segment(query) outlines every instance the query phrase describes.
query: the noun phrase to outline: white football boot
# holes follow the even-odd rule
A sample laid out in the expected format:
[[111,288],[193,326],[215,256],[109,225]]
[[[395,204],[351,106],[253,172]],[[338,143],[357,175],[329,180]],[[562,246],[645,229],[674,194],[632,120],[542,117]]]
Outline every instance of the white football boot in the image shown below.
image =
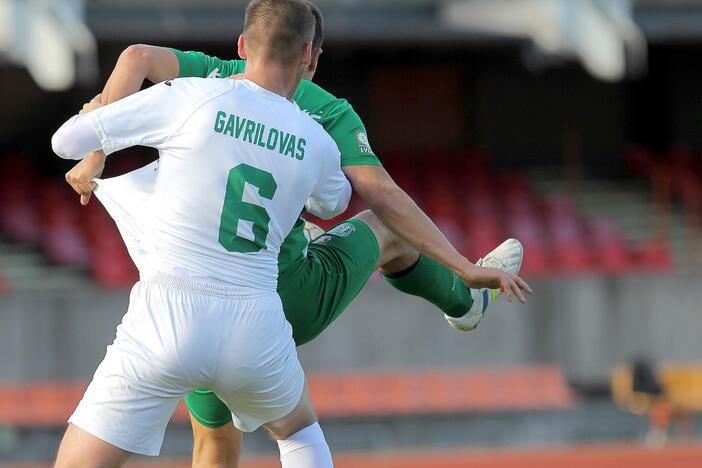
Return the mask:
[[[522,264],[524,252],[522,244],[517,239],[508,239],[484,257],[476,262],[476,266],[496,268],[515,275],[518,274]],[[500,289],[489,289],[485,288],[480,290],[472,289],[470,291],[473,298],[473,304],[466,314],[458,318],[452,317],[445,315],[446,319],[452,327],[460,331],[467,332],[476,328],[486,314],[487,307],[501,294]]]

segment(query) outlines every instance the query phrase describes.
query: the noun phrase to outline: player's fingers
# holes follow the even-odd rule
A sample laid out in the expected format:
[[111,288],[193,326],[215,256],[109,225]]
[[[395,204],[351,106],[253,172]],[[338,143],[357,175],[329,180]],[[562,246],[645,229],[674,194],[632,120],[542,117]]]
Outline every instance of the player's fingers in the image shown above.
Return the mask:
[[84,182],[80,183],[81,194],[88,194],[92,192],[96,187],[96,185],[94,182],[90,181],[91,182]]
[[530,286],[521,277],[517,276],[516,275],[515,280],[515,281],[519,287],[521,289],[525,291],[530,294],[533,292]]
[[70,185],[73,190],[79,194],[83,194],[83,191],[81,191],[80,184],[73,178],[68,175],[67,174],[66,179],[67,183]]
[[89,193],[81,194],[80,198],[80,202],[82,206],[84,206],[88,205],[89,202],[92,194],[92,192],[87,192]]
[[513,290],[517,298],[522,304],[526,303],[526,300],[521,289],[519,287],[516,282],[512,284],[512,286]]
[[513,302],[513,291],[509,282],[509,280],[507,280],[505,285],[502,287],[505,291],[508,302]]
[[75,183],[71,183],[71,185],[76,192],[82,195],[85,194],[89,193],[93,191],[96,185],[92,182],[73,182]]
[[515,274],[507,273],[507,274],[511,281],[515,283],[521,291],[522,290],[526,291],[529,293],[533,292],[532,291],[530,287],[525,281]]

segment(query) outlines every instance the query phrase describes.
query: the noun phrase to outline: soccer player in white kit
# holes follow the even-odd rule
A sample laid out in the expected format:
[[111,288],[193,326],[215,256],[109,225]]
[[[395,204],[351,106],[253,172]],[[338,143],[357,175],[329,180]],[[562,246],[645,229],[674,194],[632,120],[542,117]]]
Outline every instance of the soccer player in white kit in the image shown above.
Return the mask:
[[72,417],[59,451],[56,466],[120,466],[133,453],[158,456],[166,426],[179,401],[194,388],[208,386],[230,407],[237,428],[251,432],[264,424],[279,443],[283,468],[332,466],[331,456],[305,389],[304,375],[276,288],[278,249],[304,208],[327,219],[345,211],[352,189],[340,169],[339,152],[330,136],[290,99],[311,59],[314,16],[305,0],[253,0],[247,8],[244,31],[239,40],[239,53],[249,61],[242,80],[179,79],[163,83],[118,102],[72,118],[57,131],[51,143],[60,157],[77,159],[100,147],[107,154],[136,144],[158,148],[160,164],[156,186],[148,200],[158,206],[146,237],[151,244],[139,265],[141,278],[131,292],[129,309],[117,331],[117,335]]

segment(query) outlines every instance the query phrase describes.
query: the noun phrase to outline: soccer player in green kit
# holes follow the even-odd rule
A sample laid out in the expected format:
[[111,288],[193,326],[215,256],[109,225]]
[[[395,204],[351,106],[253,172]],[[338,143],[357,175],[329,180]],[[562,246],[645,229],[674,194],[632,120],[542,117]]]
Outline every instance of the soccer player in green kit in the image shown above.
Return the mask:
[[[374,271],[379,269],[388,283],[399,291],[424,298],[439,308],[454,328],[465,332],[475,328],[500,292],[524,302],[522,291],[531,292],[529,286],[517,276],[523,256],[522,246],[515,240],[507,241],[474,265],[458,253],[431,221],[389,176],[372,150],[362,121],[347,101],[338,99],[310,81],[303,81],[293,97],[299,106],[321,124],[340,149],[343,170],[356,191],[371,209],[341,223],[308,244],[305,234],[305,220],[301,217],[280,249],[278,291],[298,346],[311,341],[335,320],[358,294]],[[197,52],[188,52],[152,46],[137,45],[128,47],[122,54],[100,97],[105,104],[118,100],[139,90],[145,78],[155,83],[180,77],[226,78],[244,71],[246,60],[223,60]],[[241,433],[234,428],[229,409],[210,390],[202,389],[186,397],[195,436],[193,466],[236,466],[241,450]],[[81,203],[88,203],[93,186],[91,179],[98,176],[104,166],[104,155],[96,151],[66,174],[66,179],[81,196]],[[315,6],[316,25],[313,58],[306,80],[312,80],[322,50],[323,24],[321,13]]]

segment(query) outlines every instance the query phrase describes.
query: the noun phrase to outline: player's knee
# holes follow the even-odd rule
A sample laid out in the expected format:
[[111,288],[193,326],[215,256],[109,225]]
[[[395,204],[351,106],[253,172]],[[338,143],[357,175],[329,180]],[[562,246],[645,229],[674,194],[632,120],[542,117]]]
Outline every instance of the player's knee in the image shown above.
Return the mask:
[[271,438],[276,441],[289,439],[293,435],[317,422],[318,418],[314,415],[308,415],[304,417],[299,417],[293,420],[287,421],[283,424],[278,424],[268,425],[265,427]]
[[292,435],[313,424],[318,421],[318,419],[307,390],[305,390],[296,408],[286,416],[276,421],[266,424],[265,428],[274,440],[283,440],[287,439]]
[[419,252],[409,244],[387,228],[381,220],[371,211],[368,210],[358,214],[354,218],[362,221],[369,227],[376,237],[380,251],[380,256],[378,265],[382,271],[386,271],[387,267],[393,272],[397,270],[396,265],[402,265],[402,269],[413,264],[419,256]]
[[366,210],[357,214],[353,219],[361,221],[368,226],[375,236],[381,249],[381,250],[389,246],[398,239],[396,235],[390,231],[378,217],[370,210]]

